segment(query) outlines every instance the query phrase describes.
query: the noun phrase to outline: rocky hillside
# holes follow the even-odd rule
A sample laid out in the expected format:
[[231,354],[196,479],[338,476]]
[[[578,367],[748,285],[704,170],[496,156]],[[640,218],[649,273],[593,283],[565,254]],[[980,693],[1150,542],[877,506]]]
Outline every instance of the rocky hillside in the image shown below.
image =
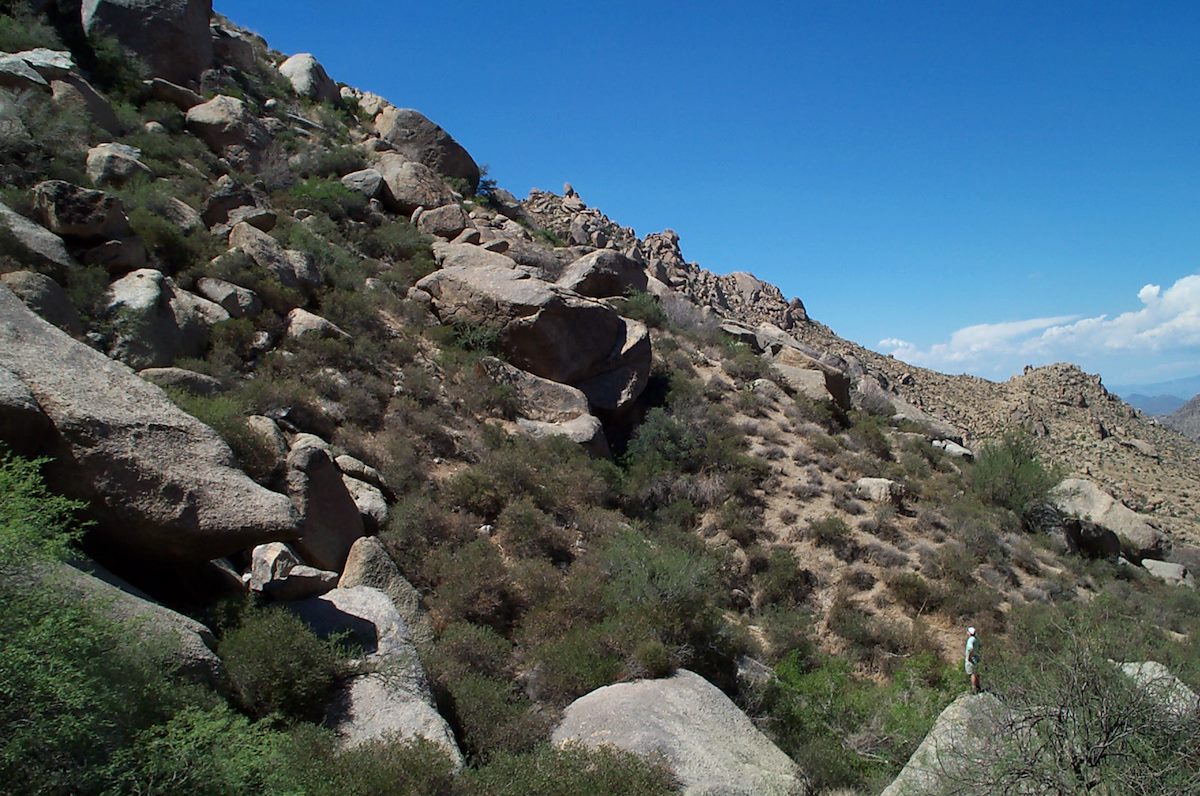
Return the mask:
[[744,272],[720,276],[686,260],[675,232],[636,236],[567,187],[518,197],[491,182],[451,134],[417,111],[333,80],[312,54],[283,55],[200,0],[59,0],[0,11],[0,539],[0,686],[27,698],[1,710],[0,780],[19,792],[133,792],[783,794],[884,788],[959,690],[962,627],[976,625],[1001,660],[1020,661],[1047,622],[1101,622],[1086,652],[1103,660],[1161,658],[1190,686],[1199,684],[1195,581],[1200,507],[1197,444],[1141,416],[1072,365],[1034,369],[1003,384],[916,369],[843,340],[774,287]]
[[1193,440],[1200,441],[1200,394],[1174,412],[1161,420],[1162,424]]

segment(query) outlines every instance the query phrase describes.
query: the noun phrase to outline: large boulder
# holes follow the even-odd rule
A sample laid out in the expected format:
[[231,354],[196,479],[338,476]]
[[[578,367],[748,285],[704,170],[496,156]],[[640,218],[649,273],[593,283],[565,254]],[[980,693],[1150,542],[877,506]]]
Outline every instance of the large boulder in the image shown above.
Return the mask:
[[88,117],[96,125],[112,135],[120,135],[123,131],[123,126],[107,98],[93,87],[88,81],[73,73],[60,80],[52,80],[50,84],[52,101],[61,111],[73,113],[81,117]]
[[399,212],[410,215],[419,208],[441,207],[454,201],[452,193],[435,171],[424,164],[394,153],[384,153],[376,165],[383,178],[387,191],[383,196],[383,201]]
[[275,600],[298,600],[321,595],[336,587],[338,582],[338,573],[319,569],[303,564],[288,545],[276,542],[258,546],[252,551],[248,585],[251,591],[259,592]]
[[83,188],[61,180],[50,180],[37,184],[33,190],[33,208],[39,219],[50,231],[59,236],[81,240],[96,241],[120,239],[131,233],[129,223],[121,200],[102,191]]
[[206,561],[269,541],[288,540],[298,536],[298,516],[286,497],[262,488],[237,468],[233,453],[214,431],[175,406],[159,388],[141,379],[132,370],[77,341],[31,312],[6,288],[0,287],[0,367],[14,374],[24,384],[53,425],[54,433],[44,438],[44,452],[55,458],[46,473],[55,486],[68,494],[88,500],[98,523],[91,533],[97,538],[142,556]]
[[349,747],[386,738],[422,738],[432,742],[461,766],[462,757],[449,726],[435,708],[426,677],[407,626],[387,595],[378,589],[367,586],[357,586],[350,588],[337,588],[319,597],[291,604],[291,609],[320,635],[327,636],[347,632],[364,648],[367,672],[354,677],[343,685],[329,707],[326,721]]
[[278,67],[279,71],[290,83],[295,93],[299,96],[319,102],[328,102],[335,105],[341,105],[341,98],[337,86],[314,56],[309,53],[298,53],[288,58]]
[[476,190],[480,177],[480,169],[468,152],[443,129],[416,110],[385,106],[375,120],[375,127],[381,138],[389,143],[406,159],[419,162],[441,175],[465,180],[471,191]]
[[114,143],[101,143],[88,150],[86,161],[86,170],[89,178],[95,186],[108,185],[119,186],[138,176],[151,180],[154,175],[150,168],[140,161],[141,151],[135,147]]
[[103,34],[114,35],[124,49],[143,60],[152,76],[183,84],[198,82],[201,73],[212,64],[213,50],[209,27],[212,10],[211,0],[83,0],[81,10],[82,27],[91,39]]
[[207,344],[209,325],[229,319],[229,314],[217,304],[180,288],[168,277],[154,269],[140,269],[110,284],[105,314],[112,324],[112,339],[109,350],[111,356],[137,369],[170,366],[178,357],[194,357],[202,354]]
[[364,526],[359,510],[343,481],[341,473],[326,451],[316,446],[293,447],[287,457],[287,483],[288,491],[302,519],[301,535],[295,546],[305,560],[325,570],[341,572],[349,551],[356,540],[364,535]]
[[644,324],[623,318],[608,305],[532,277],[523,271],[488,265],[476,267],[451,266],[423,278],[416,287],[432,296],[432,305],[442,323],[491,327],[499,332],[500,345],[512,365],[544,378],[578,387],[586,394],[592,406],[604,410],[622,410],[639,396],[648,379],[650,363],[650,340]]
[[873,502],[888,504],[899,507],[906,495],[906,490],[903,484],[890,479],[877,477],[862,477],[857,480],[855,484],[857,496]]
[[1115,562],[1121,554],[1121,544],[1119,538],[1109,529],[1092,522],[1068,516],[1063,522],[1063,534],[1069,552],[1091,558],[1100,558]]
[[217,378],[191,370],[176,367],[145,368],[137,372],[139,376],[165,389],[179,390],[203,397],[212,397],[226,390],[226,386]]
[[363,537],[356,541],[350,550],[341,578],[338,583],[338,589],[349,589],[359,586],[368,586],[378,589],[387,595],[403,619],[418,649],[427,648],[433,641],[432,623],[428,613],[422,606],[420,595],[412,584],[405,578],[380,541],[375,537]]
[[286,250],[270,235],[247,222],[236,223],[230,233],[229,243],[249,256],[258,266],[271,274],[285,287],[311,292],[322,284],[322,277],[309,254],[293,250]]
[[377,532],[386,527],[388,516],[388,509],[385,496],[379,488],[371,484],[343,473],[343,482],[357,507],[362,518],[365,530],[372,533]]
[[780,347],[770,359],[772,367],[796,392],[815,400],[828,400],[847,410],[850,406],[850,383],[845,374],[793,347]]
[[585,695],[567,707],[551,739],[557,744],[576,742],[589,746],[609,745],[642,755],[662,754],[689,796],[770,796],[808,793],[808,783],[794,762],[753,725],[749,718],[722,692],[699,675],[681,669],[670,679],[637,681],[604,687]]
[[[973,792],[965,775],[978,760],[986,759],[986,752],[994,746],[996,733],[1009,724],[1007,712],[995,696],[984,694],[961,696],[944,709],[929,732],[894,781],[882,792],[881,796],[913,796],[949,792]],[[952,786],[958,786],[960,790],[948,790]]]
[[477,365],[480,374],[499,387],[510,390],[516,406],[517,425],[524,433],[536,439],[551,436],[561,436],[583,446],[595,455],[604,456],[610,452],[601,422],[590,411],[587,396],[579,389],[533,375],[493,357],[484,357]]
[[1055,505],[1065,514],[1090,521],[1110,530],[1120,538],[1123,555],[1132,561],[1139,562],[1144,558],[1163,559],[1169,551],[1169,540],[1149,522],[1148,518],[1130,509],[1103,490],[1099,485],[1089,479],[1072,478],[1064,480],[1054,491]]
[[241,99],[223,95],[219,95],[188,110],[186,116],[187,130],[199,138],[217,154],[226,154],[231,147],[240,147],[251,152],[258,151],[266,147],[270,140],[267,130]]
[[62,238],[40,225],[17,213],[0,202],[0,259],[5,255],[11,255],[22,265],[48,268],[61,278],[78,266],[67,250]]
[[1181,718],[1200,714],[1200,697],[1185,684],[1173,675],[1167,667],[1154,661],[1130,662],[1118,664],[1119,669],[1172,716]]
[[614,251],[602,249],[583,256],[567,267],[560,276],[556,283],[583,295],[597,298],[621,296],[632,290],[645,291],[648,283],[644,266],[632,259]]
[[32,310],[49,322],[73,335],[79,335],[84,328],[78,313],[59,284],[48,276],[32,271],[18,271],[0,275],[0,281],[11,290]]
[[419,217],[417,226],[420,231],[429,235],[445,239],[452,240],[469,227],[470,221],[461,206],[456,203],[452,203],[423,212]]
[[491,266],[512,269],[517,267],[517,263],[505,254],[494,252],[473,244],[439,241],[434,241],[433,248],[434,257],[441,267],[446,268],[459,266],[466,267]]
[[1189,588],[1196,588],[1195,578],[1189,570],[1181,564],[1156,560],[1147,558],[1142,561],[1142,566],[1153,576],[1169,585],[1178,586],[1185,586]]
[[164,662],[171,671],[193,681],[220,688],[227,684],[223,663],[215,653],[216,641],[210,630],[198,621],[164,607],[112,574],[90,562],[84,562],[77,568],[63,564],[50,565],[35,575],[44,585],[56,588],[64,600],[72,600],[96,607],[107,617],[129,631],[129,644],[134,645],[147,645],[164,656]]
[[44,436],[52,430],[50,420],[42,411],[31,391],[17,375],[0,367],[0,439],[10,448],[23,455],[29,456],[36,454]]

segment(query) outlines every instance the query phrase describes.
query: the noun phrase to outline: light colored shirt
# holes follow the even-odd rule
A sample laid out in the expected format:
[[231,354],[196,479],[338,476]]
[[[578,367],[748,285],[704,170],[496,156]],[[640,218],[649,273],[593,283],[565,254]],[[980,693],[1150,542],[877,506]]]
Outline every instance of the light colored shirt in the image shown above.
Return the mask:
[[965,660],[976,664],[979,660],[981,646],[977,636],[968,636],[965,648]]

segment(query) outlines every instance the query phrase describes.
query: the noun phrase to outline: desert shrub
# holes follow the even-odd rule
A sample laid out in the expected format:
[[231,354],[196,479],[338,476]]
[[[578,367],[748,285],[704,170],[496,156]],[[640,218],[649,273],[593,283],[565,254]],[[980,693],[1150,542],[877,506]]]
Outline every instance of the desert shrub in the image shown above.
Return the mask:
[[434,551],[424,566],[429,581],[436,585],[431,607],[438,623],[443,625],[461,621],[490,626],[503,632],[516,620],[520,607],[519,596],[496,547],[488,539],[477,539],[455,549],[444,547]]
[[368,200],[362,193],[349,189],[336,179],[310,178],[297,183],[291,188],[286,204],[293,207],[304,208],[323,214],[334,220],[361,217],[366,210]]
[[545,796],[669,796],[678,792],[672,773],[663,763],[645,759],[610,746],[587,748],[574,743],[563,747],[539,746],[527,754],[517,755],[506,753],[497,755],[484,766],[466,773],[464,796],[525,796],[530,793]]
[[418,586],[427,588],[432,585],[429,575],[436,575],[439,567],[426,565],[437,563],[430,560],[432,552],[443,547],[457,548],[475,537],[475,530],[480,524],[478,518],[465,513],[451,511],[444,497],[437,493],[417,491],[403,497],[390,508],[388,527],[380,535],[381,540],[404,575]]
[[571,546],[575,536],[569,530],[562,527],[543,511],[526,495],[505,506],[498,516],[496,522],[497,535],[508,554],[523,557],[541,557],[559,561],[567,561],[571,556]]
[[476,761],[485,761],[498,752],[524,752],[533,748],[550,731],[549,717],[535,711],[533,704],[508,681],[470,673],[448,684],[451,717],[459,731],[465,752]]
[[128,216],[131,229],[142,239],[150,256],[168,273],[174,273],[209,261],[216,253],[212,237],[202,232],[187,233],[161,215],[161,209],[149,205],[135,207],[129,211]]
[[302,793],[306,796],[374,796],[381,793],[390,796],[457,796],[455,763],[442,747],[427,739],[390,737],[344,748],[330,732],[307,726],[292,729],[285,748],[286,759],[281,765],[276,789],[264,792]]
[[263,272],[248,255],[240,251],[229,251],[209,263],[193,269],[189,273],[180,276],[185,280],[205,276],[221,279],[254,291],[268,308],[282,315],[286,315],[291,309],[305,304],[305,300],[298,290],[283,285],[276,279]]
[[852,537],[851,530],[845,522],[835,515],[827,515],[821,518],[815,519],[809,522],[807,534],[817,544],[832,549],[835,554],[843,560],[848,560],[854,556],[854,551],[857,546]]
[[200,396],[176,389],[168,389],[168,394],[178,406],[216,431],[231,448],[245,472],[262,484],[269,480],[277,464],[276,455],[269,442],[250,429],[246,422],[249,407],[246,400],[237,393],[229,393],[212,396]]
[[828,434],[836,433],[842,430],[849,422],[845,412],[830,400],[817,400],[799,394],[794,397],[794,404],[789,414],[795,421],[811,423],[822,429]]
[[727,374],[741,384],[745,384],[761,378],[768,378],[771,372],[770,365],[746,344],[730,340],[725,347],[724,355],[721,361],[722,366]]
[[816,586],[816,576],[808,570],[801,567],[794,553],[790,549],[778,548],[771,552],[768,558],[766,569],[759,574],[756,580],[761,605],[797,606],[803,604]]
[[1062,472],[1057,468],[1044,466],[1039,459],[1032,441],[1027,437],[1011,434],[999,441],[988,444],[979,452],[970,474],[970,489],[983,502],[1009,510],[1026,522],[1038,508],[1050,503],[1050,492],[1061,480]]
[[[121,139],[122,143],[138,148],[142,153],[141,160],[159,177],[188,178],[187,182],[197,179],[192,169],[197,169],[203,174],[211,173],[217,159],[200,140],[188,134],[171,134],[165,135],[141,131],[136,131]],[[198,194],[205,187],[202,182],[193,193]]]
[[662,328],[666,326],[667,320],[666,314],[657,298],[648,292],[632,290],[618,303],[618,309],[623,316],[640,321],[652,328]]
[[341,670],[341,656],[335,639],[319,639],[302,620],[282,607],[247,611],[239,627],[228,631],[220,641],[218,650],[236,690],[237,701],[251,715],[259,718],[275,714],[288,718],[316,721],[321,718]]
[[885,433],[886,423],[879,417],[862,413],[855,413],[852,417],[852,424],[846,433],[857,450],[866,452],[880,460],[891,460],[892,456],[889,442]]
[[[623,672],[621,637],[617,637],[616,628],[601,623],[594,625],[583,625],[572,628],[560,637],[539,645],[531,650],[530,657],[537,667],[537,695],[541,700],[563,707],[574,699],[602,686],[615,682]],[[666,670],[672,669],[668,656]]]
[[813,635],[813,620],[811,615],[794,607],[785,605],[771,605],[761,612],[759,621],[769,648],[769,660],[776,663],[790,654],[806,665],[817,658],[818,647]]
[[66,48],[57,32],[47,21],[44,16],[36,14],[27,4],[20,2],[13,2],[4,4],[0,17],[0,52],[13,53],[38,48],[45,48],[53,50],[62,50]]
[[13,97],[12,102],[15,118],[7,119],[0,128],[0,184],[25,187],[44,179],[61,179],[77,184],[87,184],[85,157],[90,135],[90,125],[72,108],[56,104],[40,92],[25,92]]
[[945,598],[945,594],[936,585],[932,584],[915,572],[903,571],[888,573],[884,579],[893,596],[903,605],[920,613],[937,609]]
[[13,574],[11,568],[42,560],[60,560],[66,558],[73,544],[81,534],[84,526],[76,517],[85,504],[49,492],[42,478],[41,469],[50,459],[29,459],[12,454],[0,442],[0,566],[6,579]]
[[450,497],[457,504],[488,518],[495,518],[510,503],[521,497],[528,497],[536,507],[561,521],[569,521],[575,513],[591,506],[603,505],[611,499],[614,474],[609,464],[590,458],[578,445],[562,438],[535,440],[522,437],[504,437],[484,453],[480,461],[458,474],[448,485]]
[[304,151],[297,165],[297,169],[302,176],[317,178],[338,178],[366,167],[366,157],[361,149],[351,146],[340,146],[332,148],[316,148]]
[[155,794],[184,793],[213,796],[232,793],[269,792],[283,785],[288,774],[279,770],[285,765],[288,736],[261,723],[253,724],[244,717],[222,705],[208,709],[188,706],[163,723],[154,725],[140,732],[129,745],[116,752],[111,762],[114,792]]
[[756,541],[762,528],[762,511],[756,507],[748,505],[738,500],[733,500],[724,504],[719,510],[717,521],[720,528],[733,540],[743,547],[748,547]]
[[445,628],[437,639],[429,661],[431,679],[442,687],[470,673],[501,679],[507,674],[513,644],[490,627],[463,622],[456,622]]

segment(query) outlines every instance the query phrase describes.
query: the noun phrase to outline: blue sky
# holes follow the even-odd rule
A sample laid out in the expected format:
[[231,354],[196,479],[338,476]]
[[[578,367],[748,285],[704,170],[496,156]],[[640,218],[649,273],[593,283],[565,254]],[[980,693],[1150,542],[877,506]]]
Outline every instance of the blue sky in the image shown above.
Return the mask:
[[569,180],[587,202],[643,234],[668,227],[680,233],[685,257],[719,273],[745,269],[804,300],[812,316],[859,343],[940,370],[1004,379],[1028,363],[1075,361],[1112,383],[1155,382],[1200,372],[1200,3],[1085,2],[792,3],[642,2],[407,3],[215,0],[217,10],[264,35],[276,50],[314,53],[336,80],[382,94],[397,105],[417,108],[449,130],[502,185],[522,197],[533,186],[557,191]]

